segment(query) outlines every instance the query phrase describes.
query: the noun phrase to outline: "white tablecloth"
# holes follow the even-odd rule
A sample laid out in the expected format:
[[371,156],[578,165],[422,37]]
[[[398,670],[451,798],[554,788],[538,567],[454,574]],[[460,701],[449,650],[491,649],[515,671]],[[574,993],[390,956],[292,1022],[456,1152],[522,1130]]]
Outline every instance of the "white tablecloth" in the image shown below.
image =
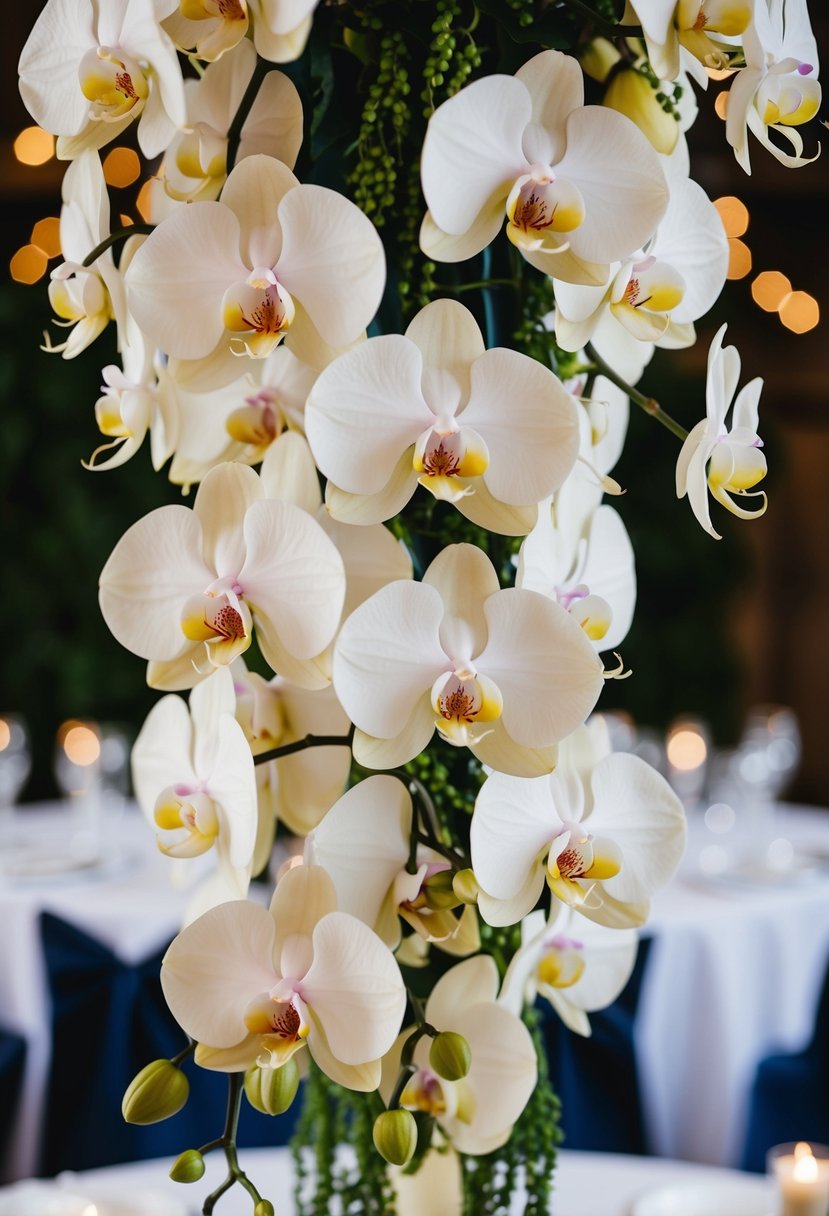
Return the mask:
[[[708,1167],[651,1158],[561,1151],[555,1179],[553,1209],[555,1216],[627,1216],[632,1202],[645,1193],[665,1186],[707,1182],[730,1186],[742,1184],[749,1195],[773,1195],[768,1180]],[[201,1182],[185,1185],[172,1183],[167,1176],[170,1161],[153,1161],[75,1175],[71,1183],[80,1193],[86,1183],[93,1198],[119,1194],[136,1196],[144,1187],[184,1203],[193,1212],[201,1211],[201,1200],[222,1180],[225,1171],[222,1155],[213,1152],[207,1159],[208,1170]],[[263,1196],[272,1200],[279,1216],[296,1216],[292,1196],[292,1171],[288,1150],[259,1149],[240,1153],[240,1163]],[[235,1186],[217,1204],[217,1216],[250,1216],[251,1200],[241,1187]],[[712,1208],[707,1216],[723,1216],[723,1212]]]
[[[694,875],[694,854],[698,844],[694,833],[685,870],[654,902],[651,926],[655,939],[647,966],[637,1022],[637,1048],[650,1150],[663,1156],[721,1164],[737,1164],[745,1128],[747,1096],[757,1060],[774,1050],[799,1050],[810,1037],[819,988],[829,960],[829,882],[825,879],[763,890],[721,882],[704,884]],[[11,1177],[24,1177],[35,1170],[38,1130],[49,1063],[48,1005],[38,932],[39,912],[50,911],[102,941],[126,961],[138,961],[164,945],[179,927],[186,895],[170,885],[170,861],[159,854],[144,819],[133,808],[124,813],[117,830],[125,861],[82,877],[23,883],[0,880],[0,1025],[26,1036],[29,1046],[23,1105],[10,1155]],[[781,815],[780,832],[829,852],[829,812],[788,810]],[[53,811],[39,819],[50,832],[62,813]]]

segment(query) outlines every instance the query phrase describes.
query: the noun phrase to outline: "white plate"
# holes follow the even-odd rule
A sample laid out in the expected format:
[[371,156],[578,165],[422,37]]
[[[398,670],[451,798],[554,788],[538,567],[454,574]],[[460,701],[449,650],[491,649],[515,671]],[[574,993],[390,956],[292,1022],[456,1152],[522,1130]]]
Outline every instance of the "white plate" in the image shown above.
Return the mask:
[[747,1178],[734,1180],[677,1183],[648,1192],[637,1199],[630,1208],[629,1216],[776,1216],[777,1210],[774,1193],[768,1180]]
[[107,1188],[99,1184],[85,1183],[83,1179],[67,1174],[56,1180],[28,1180],[0,1190],[0,1216],[187,1216],[187,1209],[181,1202],[156,1191],[130,1188],[118,1189],[111,1183]]

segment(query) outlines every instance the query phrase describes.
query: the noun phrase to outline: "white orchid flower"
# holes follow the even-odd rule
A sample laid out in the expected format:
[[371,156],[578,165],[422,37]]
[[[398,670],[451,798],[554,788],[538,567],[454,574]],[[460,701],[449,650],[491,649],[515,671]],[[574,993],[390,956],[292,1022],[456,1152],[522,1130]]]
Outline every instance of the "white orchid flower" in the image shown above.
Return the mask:
[[287,167],[269,156],[251,155],[240,162],[227,178],[220,202],[193,203],[164,219],[137,253],[127,275],[128,302],[140,326],[170,355],[182,360],[200,360],[227,350],[259,358],[267,356],[287,334],[287,345],[303,358],[302,344],[316,344],[320,340],[343,348],[357,339],[374,315],[386,280],[383,247],[373,225],[354,204],[336,192],[317,185],[301,185]]
[[435,943],[451,954],[471,954],[480,949],[476,911],[469,904],[458,918],[452,909],[461,901],[452,901],[450,863],[433,850],[418,845],[413,870],[409,870],[413,810],[411,796],[403,783],[395,777],[380,774],[368,777],[347,791],[330,809],[306,840],[305,862],[322,866],[330,876],[337,892],[338,906],[367,923],[392,950],[401,945],[401,918],[407,922],[423,940]]
[[[746,67],[735,76],[728,94],[726,117],[726,138],[734,150],[736,159],[746,173],[751,173],[748,137],[749,130],[777,160],[788,167],[800,167],[817,157],[803,157],[803,140],[795,128],[811,120],[818,112],[821,102],[821,86],[817,79],[818,52],[805,0],[756,0],[754,22],[746,31],[743,41]],[[772,130],[793,148],[789,153],[772,141]]]
[[525,1003],[531,1005],[538,995],[547,1000],[569,1030],[588,1037],[591,1031],[588,1013],[605,1008],[613,1002],[625,987],[636,962],[638,939],[634,929],[608,928],[578,916],[572,909],[555,905],[547,923],[541,910],[533,912],[521,922],[522,945],[511,961],[503,982],[501,1002],[519,1016]]
[[594,649],[574,619],[557,604],[532,591],[500,589],[496,572],[484,552],[469,544],[447,546],[430,565],[421,582],[399,581],[388,584],[356,609],[342,626],[334,651],[333,682],[341,702],[357,728],[353,749],[358,762],[369,768],[397,767],[424,750],[436,726],[449,743],[468,746],[481,762],[500,770],[527,775],[550,771],[555,763],[555,744],[585,719],[603,686],[604,673]]
[[583,534],[557,525],[556,507],[552,502],[541,505],[538,523],[523,543],[519,553],[516,586],[538,592],[556,601],[574,617],[600,651],[613,650],[623,642],[632,622],[636,598],[636,583],[633,548],[619,513],[606,504],[596,508]]
[[733,48],[720,42],[711,35],[733,38],[743,34],[751,21],[755,0],[627,0],[623,22],[641,24],[650,63],[660,80],[673,81],[679,76],[682,48],[707,68],[721,69],[727,66],[729,53]]
[[613,265],[611,281],[606,289],[562,283],[556,285],[556,340],[563,349],[575,352],[591,341],[602,316],[607,313],[635,339],[672,348],[692,345],[696,338],[693,323],[713,306],[725,282],[729,258],[728,241],[718,212],[700,186],[689,178],[672,179],[669,206],[653,238],[644,249],[623,263]]
[[91,0],[48,0],[24,47],[19,64],[21,96],[30,113],[41,127],[58,136],[57,154],[60,159],[73,159],[86,149],[102,147],[119,135],[138,118],[138,144],[146,157],[153,158],[165,150],[176,131],[185,125],[186,115],[183,80],[174,45],[158,23],[173,7],[174,0],[112,0],[100,4]]
[[[489,955],[478,955],[455,965],[436,982],[425,1008],[426,1021],[440,1032],[452,1032],[464,1036],[472,1053],[469,1073],[459,1081],[448,1081],[438,1076],[429,1064],[429,1038],[421,1038],[414,1050],[413,1063],[417,1069],[408,1081],[399,1100],[402,1107],[432,1115],[456,1151],[478,1156],[494,1151],[507,1141],[535,1086],[537,1078],[537,1057],[530,1033],[518,1017],[498,1001],[498,973],[494,960]],[[404,1031],[384,1060],[380,1094],[387,1103],[397,1081],[403,1044],[411,1031]]]
[[[347,746],[332,746],[309,749],[256,765],[262,843],[259,856],[264,866],[270,851],[275,824],[280,821],[293,833],[304,836],[314,828],[344,791],[350,774],[351,752]],[[236,716],[243,728],[254,755],[300,740],[310,734],[321,736],[347,736],[350,723],[331,686],[313,691],[297,687],[278,677],[268,680],[246,668],[240,657],[231,666],[236,696]]]
[[231,673],[220,669],[191,692],[189,713],[184,699],[173,695],[162,698],[149,713],[132,751],[132,774],[136,798],[147,819],[156,830],[159,849],[172,858],[194,858],[214,848],[218,856],[220,881],[207,884],[208,904],[198,892],[190,906],[203,911],[211,901],[245,898],[251,874],[257,827],[257,800],[253,758],[243,731],[234,718],[235,698]]
[[237,45],[245,36],[251,23],[255,49],[262,58],[277,63],[292,62],[302,53],[311,27],[312,13],[318,0],[181,0],[163,26],[183,50],[194,50],[201,59],[215,60]]
[[513,535],[527,532],[536,518],[536,504],[560,485],[572,467],[579,442],[574,402],[551,371],[529,357],[507,349],[487,350],[474,316],[457,301],[442,299],[429,304],[417,314],[404,335],[374,337],[334,361],[320,374],[308,399],[304,425],[318,467],[329,480],[326,502],[333,517],[347,522],[369,524],[389,519],[403,507],[420,483],[438,498],[453,502],[468,518],[492,531]]
[[609,109],[583,105],[583,77],[577,60],[550,49],[533,58],[512,77],[497,75],[475,81],[438,108],[428,123],[421,164],[423,190],[429,210],[421,232],[421,249],[434,260],[453,262],[474,256],[494,239],[507,216],[507,235],[530,264],[562,281],[605,284],[609,262],[623,259],[649,239],[663,214],[669,197],[657,154],[633,122]]
[[180,419],[175,453],[169,475],[171,482],[186,486],[199,483],[216,464],[231,460],[249,464],[260,463],[272,444],[289,428],[302,429],[305,403],[318,371],[296,357],[285,346],[279,346],[268,356],[251,364],[250,370],[227,385],[215,387],[209,391],[192,391],[189,381],[182,374],[182,365],[171,360],[167,373],[174,384]]
[[488,777],[478,794],[470,834],[473,869],[481,889],[478,908],[486,922],[495,925],[515,924],[535,907],[546,882],[554,897],[600,924],[618,928],[642,925],[648,914],[650,896],[667,883],[679,862],[684,845],[685,821],[682,804],[663,777],[638,757],[628,754],[607,754],[596,762],[598,748],[586,726],[559,747],[559,766],[550,776],[522,779],[495,773]]
[[[102,394],[95,406],[96,421],[101,432],[110,441],[97,447],[84,467],[96,471],[115,468],[124,464],[139,450],[145,437],[149,432],[152,466],[157,472],[171,455],[177,443],[179,431],[179,412],[177,399],[165,366],[157,358],[131,317],[127,316],[126,330],[129,340],[122,353],[122,368],[110,364],[102,370]],[[113,453],[103,459],[98,458],[107,452]]]
[[[90,345],[114,318],[118,328],[118,345],[121,350],[126,342],[127,309],[122,273],[115,265],[111,249],[107,249],[88,267],[83,265],[85,260],[109,234],[110,215],[108,195],[99,158],[95,150],[87,150],[68,168],[62,183],[63,204],[60,219],[60,244],[64,260],[52,271],[49,286],[49,299],[56,316],[55,324],[72,329],[66,341],[54,346],[47,336],[45,350],[61,354],[66,359],[74,358]],[[121,255],[126,265],[140,238],[129,238]]]
[[[758,409],[763,380],[757,377],[744,386],[733,401],[732,426],[728,429],[726,419],[740,376],[740,356],[735,348],[722,345],[727,326],[723,325],[716,334],[709,349],[706,391],[707,416],[690,431],[679,454],[676,471],[677,498],[687,495],[691,509],[704,530],[716,539],[721,539],[711,523],[708,502],[708,492],[732,514],[749,520],[765,513],[767,503],[765,491],[753,491],[753,487],[766,475],[767,465],[758,433]],[[742,498],[759,497],[762,501],[756,510],[745,509],[732,495]]]
[[162,963],[161,980],[166,1001],[180,1026],[197,1041],[196,1063],[216,1071],[237,1072],[258,1061],[264,1066],[278,1067],[306,1045],[315,1062],[331,1080],[348,1088],[367,1092],[377,1088],[381,1074],[380,1060],[394,1043],[405,1009],[405,988],[393,954],[364,923],[338,909],[332,881],[320,867],[298,866],[289,870],[279,882],[268,910],[249,901],[229,902],[207,913],[184,930],[171,945]]
[[149,678],[163,688],[188,688],[215,666],[224,666],[249,647],[254,623],[261,652],[275,672],[285,663],[302,675],[302,662],[313,659],[330,644],[339,622],[345,587],[342,559],[317,523],[296,506],[266,498],[257,474],[246,466],[225,463],[212,471],[201,484],[192,510],[176,505],[160,507],[133,525],[119,541],[100,575],[100,603],[105,620],[118,641],[137,655],[155,662]]
[[[178,203],[217,199],[227,176],[227,141],[228,131],[256,67],[256,53],[251,42],[244,38],[237,46],[208,68],[200,79],[186,82],[187,130],[176,135],[168,148],[150,199],[150,217],[154,223],[165,217]],[[264,154],[279,160],[292,170],[302,141],[303,116],[301,101],[294,85],[283,73],[273,71],[266,75],[241,129],[236,164],[249,155]]]

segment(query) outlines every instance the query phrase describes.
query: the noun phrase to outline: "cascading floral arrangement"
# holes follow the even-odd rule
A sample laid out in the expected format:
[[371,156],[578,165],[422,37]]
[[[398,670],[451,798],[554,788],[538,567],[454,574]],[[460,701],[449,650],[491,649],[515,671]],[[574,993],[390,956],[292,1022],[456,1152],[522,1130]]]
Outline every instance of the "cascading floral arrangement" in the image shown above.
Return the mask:
[[[726,139],[748,173],[749,134],[787,166],[806,164],[799,128],[818,113],[817,52],[803,0],[629,0],[622,13],[614,0],[346,0],[318,8],[304,0],[48,0],[20,57],[21,95],[70,165],[64,177],[60,264],[48,289],[67,341],[49,348],[71,359],[114,321],[122,366],[107,366],[95,414],[104,439],[87,467],[113,470],[149,443],[152,464],[195,499],[153,511],[125,533],[102,570],[99,603],[112,634],[148,664],[147,682],[164,693],[141,730],[133,755],[135,793],[165,852],[193,874],[186,923],[162,964],[163,993],[190,1042],[174,1060],[149,1063],[125,1094],[124,1117],[146,1123],[173,1115],[188,1098],[183,1059],[229,1075],[228,1124],[215,1141],[181,1155],[172,1176],[197,1181],[207,1149],[225,1152],[227,1180],[203,1202],[207,1214],[234,1182],[246,1187],[257,1216],[276,1209],[238,1165],[235,1130],[242,1097],[270,1116],[288,1109],[304,1073],[305,1102],[296,1140],[300,1210],[402,1211],[432,1173],[468,1212],[505,1211],[520,1180],[527,1212],[546,1212],[559,1127],[533,1001],[541,996],[572,1031],[589,1035],[589,1013],[613,1001],[630,975],[650,896],[670,879],[683,849],[684,809],[663,778],[635,755],[612,753],[596,705],[605,680],[629,674],[618,656],[636,601],[633,552],[620,514],[608,503],[631,400],[680,438],[676,489],[713,537],[708,494],[740,517],[765,510],[757,379],[736,392],[741,360],[718,331],[709,355],[706,415],[689,433],[635,386],[655,347],[686,348],[724,285],[729,250],[717,210],[690,176],[686,135],[711,72],[729,75]],[[147,164],[149,220],[113,232],[99,150],[134,125]],[[298,843],[268,906],[247,897],[252,878],[267,876],[276,834]]]

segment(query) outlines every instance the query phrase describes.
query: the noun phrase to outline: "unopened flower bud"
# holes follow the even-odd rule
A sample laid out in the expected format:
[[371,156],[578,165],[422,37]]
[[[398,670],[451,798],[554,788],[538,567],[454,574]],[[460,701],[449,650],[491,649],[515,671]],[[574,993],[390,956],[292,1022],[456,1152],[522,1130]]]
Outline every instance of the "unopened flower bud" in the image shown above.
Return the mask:
[[457,906],[458,899],[453,890],[453,876],[450,868],[438,872],[427,878],[423,885],[423,891],[428,907],[434,910],[441,910],[450,909]]
[[596,37],[579,54],[579,61],[585,74],[600,83],[605,81],[611,69],[621,58],[619,50],[608,39],[601,37]]
[[275,1216],[275,1210],[272,1203],[267,1200],[260,1200],[255,1206],[253,1216]]
[[471,1064],[471,1051],[467,1040],[460,1034],[453,1032],[441,1032],[431,1042],[429,1057],[431,1067],[437,1075],[448,1081],[457,1081],[466,1076]]
[[205,1171],[205,1163],[202,1155],[197,1149],[188,1149],[181,1153],[169,1171],[169,1175],[172,1180],[181,1183],[194,1183],[201,1179]]
[[472,869],[468,868],[458,871],[453,877],[453,889],[457,898],[464,904],[476,904],[479,892],[479,886]]
[[401,1108],[388,1110],[380,1114],[375,1121],[373,1129],[373,1140],[378,1153],[390,1164],[404,1166],[411,1160],[416,1148],[418,1135],[416,1122],[410,1111]]
[[246,1072],[244,1081],[245,1093],[251,1105],[262,1113],[273,1116],[284,1113],[291,1105],[297,1092],[299,1081],[299,1070],[296,1062],[292,1056],[281,1066],[277,1068],[264,1067],[254,1064]]
[[132,1124],[145,1125],[162,1121],[176,1114],[186,1104],[189,1094],[189,1083],[185,1074],[168,1059],[158,1059],[145,1066],[130,1083],[122,1099],[122,1113],[125,1121]]
[[666,111],[658,99],[654,87],[646,77],[633,68],[623,68],[612,76],[604,97],[603,104],[627,116],[639,127],[657,152],[667,155],[673,151],[679,137],[679,123],[672,113]]

